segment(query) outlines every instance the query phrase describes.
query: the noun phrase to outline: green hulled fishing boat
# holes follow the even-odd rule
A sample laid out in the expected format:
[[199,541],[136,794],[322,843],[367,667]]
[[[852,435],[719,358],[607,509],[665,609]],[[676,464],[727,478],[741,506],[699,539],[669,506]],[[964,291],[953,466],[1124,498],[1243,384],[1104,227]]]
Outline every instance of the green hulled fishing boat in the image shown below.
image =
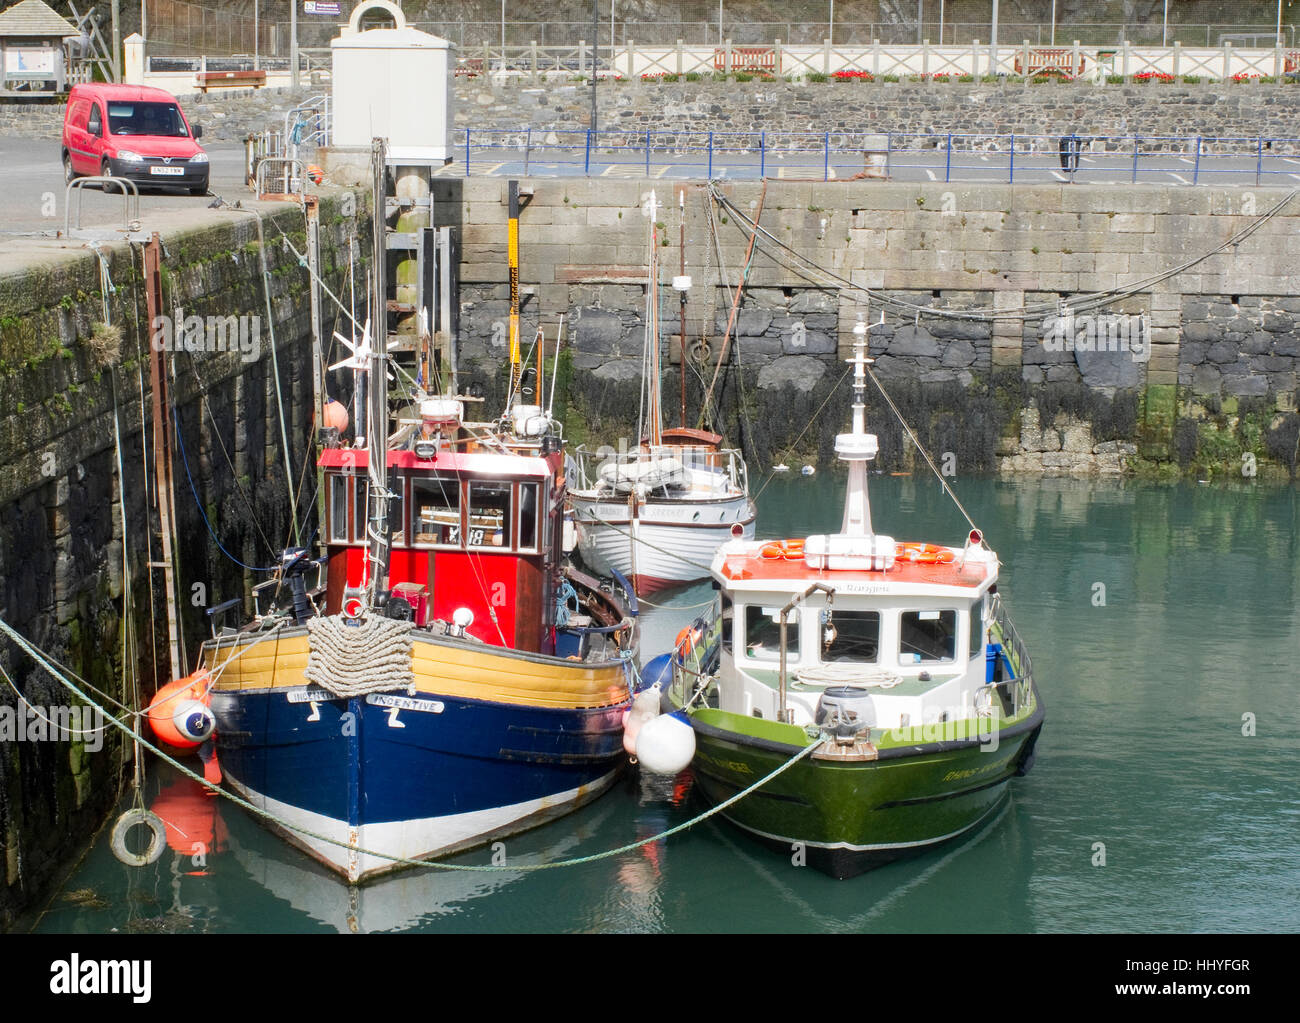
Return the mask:
[[1029,658],[997,595],[998,559],[973,523],[961,547],[898,541],[872,532],[866,468],[879,449],[876,436],[865,433],[866,329],[860,326],[856,344],[852,431],[836,436],[836,452],[850,467],[842,532],[780,541],[733,541],[721,546],[710,567],[720,598],[679,640],[666,704],[689,721],[695,733],[694,782],[710,802],[723,803],[789,762],[790,767],[723,811],[724,816],[756,838],[838,878],[966,836],[991,817],[1007,794],[1007,781],[1028,771],[1044,716]]

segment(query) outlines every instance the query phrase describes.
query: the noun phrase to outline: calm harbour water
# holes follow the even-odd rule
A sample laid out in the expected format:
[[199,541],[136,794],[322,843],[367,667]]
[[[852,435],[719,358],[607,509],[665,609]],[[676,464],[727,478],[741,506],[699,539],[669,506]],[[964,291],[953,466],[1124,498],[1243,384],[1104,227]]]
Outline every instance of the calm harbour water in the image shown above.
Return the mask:
[[[145,802],[211,849],[202,868],[170,849],[151,867],[131,869],[113,859],[104,833],[36,926],[45,932],[294,932],[399,930],[449,932],[1076,932],[1296,931],[1300,918],[1300,788],[1294,779],[1300,722],[1300,493],[1245,484],[1157,486],[1131,482],[957,480],[955,489],[1004,562],[999,589],[1032,655],[1048,716],[1032,773],[1016,781],[997,821],[964,842],[845,881],[835,881],[755,845],[720,819],[619,857],[559,870],[474,874],[424,870],[351,891],[230,804],[189,792],[187,780],[164,766],[151,766]],[[684,786],[628,775],[593,805],[505,843],[509,862],[530,863],[589,855],[659,833],[704,809]],[[872,477],[874,526],[898,539],[960,541],[966,524],[932,479]],[[797,536],[839,527],[844,477],[778,476],[760,497],[759,536]],[[706,584],[677,594],[645,617],[645,655],[663,651],[710,593]],[[490,852],[480,849],[453,862],[489,863]]]

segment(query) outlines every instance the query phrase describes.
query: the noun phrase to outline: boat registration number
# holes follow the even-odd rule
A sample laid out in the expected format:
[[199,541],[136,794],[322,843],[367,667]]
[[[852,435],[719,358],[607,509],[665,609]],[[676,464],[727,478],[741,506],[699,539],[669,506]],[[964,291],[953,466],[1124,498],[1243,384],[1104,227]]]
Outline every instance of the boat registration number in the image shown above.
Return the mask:
[[155,165],[150,168],[150,173],[153,175],[178,176],[185,174],[185,168],[180,166],[167,166]]
[[335,700],[344,698],[322,689],[313,689],[309,690],[297,690],[286,693],[287,702],[296,704]]
[[437,701],[422,701],[404,697],[379,694],[369,694],[366,698],[367,704],[374,706],[388,707],[420,712],[433,713],[442,713],[444,709],[444,703]]

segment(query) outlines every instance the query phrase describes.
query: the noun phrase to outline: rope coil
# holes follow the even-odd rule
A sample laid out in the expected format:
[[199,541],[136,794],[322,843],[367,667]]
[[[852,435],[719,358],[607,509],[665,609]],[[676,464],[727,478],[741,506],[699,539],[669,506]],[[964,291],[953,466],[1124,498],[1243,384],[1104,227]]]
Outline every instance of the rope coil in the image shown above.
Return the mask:
[[306,623],[309,639],[308,663],[303,675],[308,681],[344,698],[403,689],[410,695],[415,694],[415,681],[412,663],[412,623],[373,615],[358,624],[349,624],[346,619],[336,616],[310,618]]

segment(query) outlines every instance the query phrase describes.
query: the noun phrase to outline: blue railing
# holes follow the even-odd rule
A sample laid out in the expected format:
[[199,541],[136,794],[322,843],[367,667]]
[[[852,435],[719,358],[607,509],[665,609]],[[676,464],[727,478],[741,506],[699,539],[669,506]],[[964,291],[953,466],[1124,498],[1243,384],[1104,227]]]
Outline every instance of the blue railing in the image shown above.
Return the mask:
[[1061,153],[1061,136],[1004,134],[918,133],[834,130],[825,132],[681,130],[547,130],[524,128],[517,130],[459,129],[456,148],[462,166],[450,170],[469,176],[496,173],[541,176],[633,176],[699,179],[721,177],[739,179],[776,178],[823,181],[885,176],[912,181],[1042,183],[1063,182],[1247,185],[1286,184],[1300,180],[1300,139],[1278,138],[1138,135],[1081,137],[1077,161]]

